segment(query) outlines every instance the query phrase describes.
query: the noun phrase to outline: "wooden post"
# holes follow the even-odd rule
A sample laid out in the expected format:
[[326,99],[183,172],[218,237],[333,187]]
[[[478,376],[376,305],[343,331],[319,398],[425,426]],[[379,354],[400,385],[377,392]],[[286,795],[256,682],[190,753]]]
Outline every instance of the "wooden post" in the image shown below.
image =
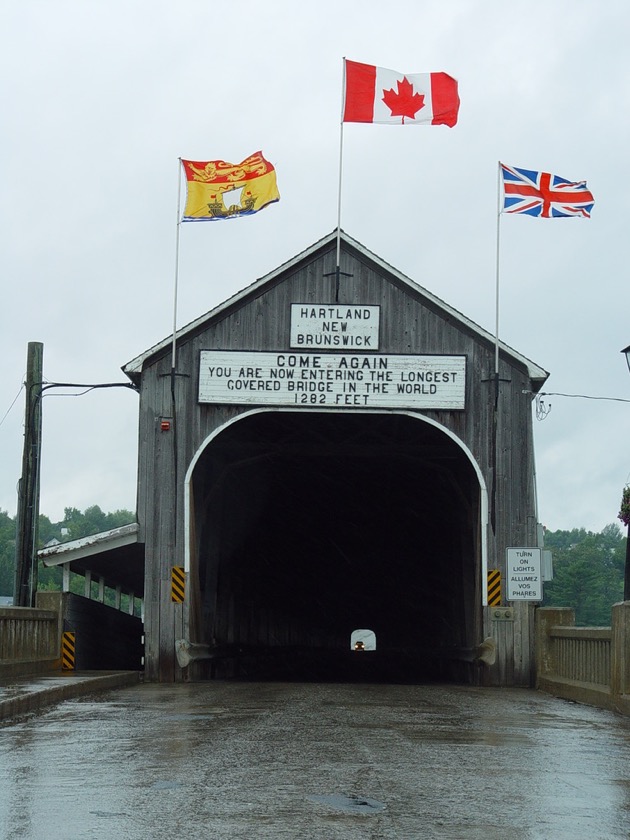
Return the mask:
[[568,627],[575,627],[575,612],[573,608],[563,607],[546,607],[536,609],[535,619],[536,623],[536,667],[537,671],[536,682],[536,687],[541,688],[541,680],[550,675],[557,675],[557,665],[556,652],[550,639],[550,632],[552,628],[557,626]]
[[38,577],[37,552],[39,508],[39,468],[41,449],[42,409],[41,405],[43,360],[43,343],[29,341],[27,359],[25,424],[22,474],[18,487],[18,502],[16,532],[16,565],[14,605],[28,607],[34,606]]
[[618,709],[624,698],[627,705],[627,696],[630,692],[630,668],[628,662],[628,655],[630,647],[630,603],[624,602],[613,605],[611,623],[612,634],[611,655],[611,694]]

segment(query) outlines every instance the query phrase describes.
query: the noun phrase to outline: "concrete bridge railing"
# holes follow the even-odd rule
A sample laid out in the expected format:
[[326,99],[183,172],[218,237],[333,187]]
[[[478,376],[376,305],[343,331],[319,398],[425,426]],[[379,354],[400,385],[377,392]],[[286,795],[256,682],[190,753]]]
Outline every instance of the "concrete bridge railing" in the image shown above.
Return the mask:
[[60,667],[60,638],[61,630],[58,610],[49,609],[14,607],[1,607],[0,612],[0,676],[12,676],[49,671]]
[[575,626],[575,611],[571,608],[539,608],[536,613],[536,642],[537,688],[558,697],[597,706],[630,715],[630,601],[613,605],[611,627],[586,628]]
[[62,670],[62,639],[64,630],[73,633],[73,656],[63,655],[65,668],[81,670],[118,670],[141,671],[143,667],[143,627],[141,619],[115,608],[70,592],[46,592],[37,592],[35,608],[10,607],[0,608],[0,679]]

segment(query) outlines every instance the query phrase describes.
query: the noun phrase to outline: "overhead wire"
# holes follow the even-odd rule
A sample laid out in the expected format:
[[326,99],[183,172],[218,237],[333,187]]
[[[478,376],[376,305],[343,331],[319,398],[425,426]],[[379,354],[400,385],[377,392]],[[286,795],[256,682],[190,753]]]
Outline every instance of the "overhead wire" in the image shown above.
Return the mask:
[[[588,395],[580,394],[571,394],[555,392],[547,392],[541,391],[537,393],[538,396],[556,396],[572,398],[578,398],[594,400],[614,401],[621,402],[630,402],[630,398],[624,398]],[[524,389],[522,393],[536,394],[534,391]]]
[[626,403],[630,403],[630,398],[611,397],[580,394],[572,394],[556,392],[545,392],[543,391],[537,392],[527,389],[523,389],[522,393],[527,394],[531,394],[535,396],[535,405],[536,419],[540,421],[545,420],[551,411],[552,405],[547,406],[542,398],[546,396],[552,396],[599,401],[612,401]]
[[0,421],[0,426],[2,425],[20,396],[25,386],[23,382],[20,389],[11,403]]
[[124,388],[137,391],[137,387],[132,382],[112,383],[99,383],[95,384],[77,383],[55,382],[43,381],[41,391],[46,391],[53,388],[80,388],[85,390],[78,393],[66,394],[57,394],[54,396],[81,396],[93,390],[109,388]]

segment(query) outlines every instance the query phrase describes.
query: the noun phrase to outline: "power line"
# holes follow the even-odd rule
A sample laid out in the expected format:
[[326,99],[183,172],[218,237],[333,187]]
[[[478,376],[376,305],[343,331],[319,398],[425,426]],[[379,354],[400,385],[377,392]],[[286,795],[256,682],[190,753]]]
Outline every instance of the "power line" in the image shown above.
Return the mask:
[[58,394],[54,396],[69,396],[74,397],[83,395],[93,390],[111,388],[124,388],[137,391],[137,387],[132,382],[114,383],[101,383],[95,384],[56,382],[43,381],[41,384],[41,391],[43,392],[53,388],[80,388],[84,390],[77,394]]
[[[577,398],[593,400],[616,401],[629,403],[630,399],[626,398],[587,395],[581,394],[570,394],[554,392],[541,392],[537,392],[537,396],[555,396],[571,398]],[[536,394],[536,392],[524,389],[522,393]]]
[[23,383],[17,394],[7,410],[4,415],[0,421],[0,426],[2,425],[21,394],[25,386]]

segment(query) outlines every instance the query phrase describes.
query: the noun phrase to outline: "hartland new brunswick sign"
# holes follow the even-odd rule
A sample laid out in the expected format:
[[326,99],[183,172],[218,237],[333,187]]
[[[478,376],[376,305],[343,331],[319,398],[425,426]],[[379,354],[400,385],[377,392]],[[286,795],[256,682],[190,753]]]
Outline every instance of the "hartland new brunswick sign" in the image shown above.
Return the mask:
[[[291,348],[306,348],[298,351],[275,352],[204,350],[200,354],[199,403],[266,404],[285,406],[315,406],[335,408],[353,407],[461,410],[465,409],[466,356],[412,355],[350,352],[356,348],[378,350],[379,307],[369,306],[294,305],[291,314]],[[305,352],[311,348],[340,349],[344,352]]]
[[380,306],[330,306],[291,304],[291,347],[299,349],[323,349],[330,348],[376,351],[379,345]]

